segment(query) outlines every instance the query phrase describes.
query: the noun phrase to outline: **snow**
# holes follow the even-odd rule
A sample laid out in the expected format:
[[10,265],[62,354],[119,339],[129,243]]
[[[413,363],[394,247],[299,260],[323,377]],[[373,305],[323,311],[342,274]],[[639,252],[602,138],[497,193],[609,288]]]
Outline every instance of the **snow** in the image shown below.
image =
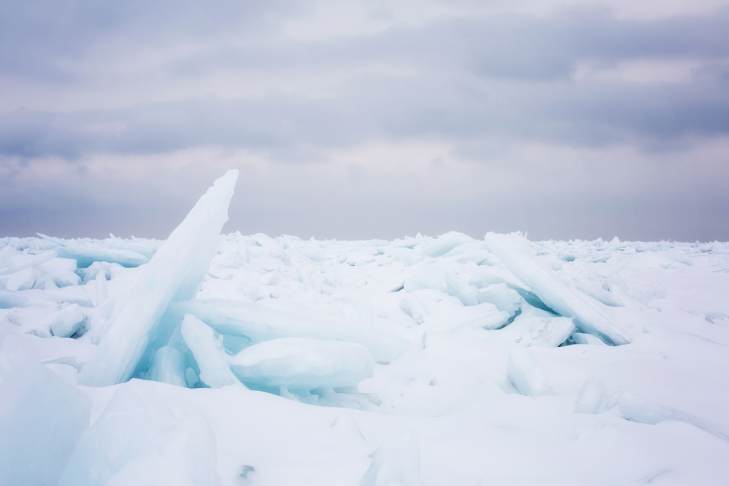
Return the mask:
[[132,376],[154,334],[160,332],[160,322],[171,301],[190,299],[195,295],[217,249],[220,231],[228,218],[228,208],[238,177],[237,171],[230,171],[222,177],[204,194],[186,217],[157,251],[150,261],[140,270],[133,289],[124,301],[116,303],[109,329],[100,346],[97,358],[85,365],[79,378],[82,383],[89,385],[108,385],[125,381]]
[[208,424],[195,409],[172,401],[166,403],[158,399],[154,393],[140,393],[135,386],[118,388],[96,421],[84,434],[68,462],[58,486],[122,486],[126,485],[151,486],[163,484],[173,484],[183,486],[215,486],[221,484],[216,467],[216,447],[214,437]]
[[23,353],[18,341],[6,337],[0,350],[0,459],[0,485],[35,485],[56,484],[79,439],[88,425],[90,404],[87,398],[74,387],[66,383],[57,375]]
[[353,387],[366,378],[370,377],[373,371],[373,362],[368,350],[359,344],[291,337],[271,340],[248,347],[231,359],[231,368],[243,383],[260,388],[269,388],[284,387],[292,389],[308,390],[318,388]]
[[86,319],[86,314],[82,308],[77,304],[70,304],[51,316],[51,321],[49,325],[50,332],[53,336],[66,337],[73,337],[82,334],[84,330],[84,322]]
[[[0,238],[0,484],[96,485],[157,484],[202,485],[440,486],[453,484],[724,485],[729,481],[729,358],[729,243],[590,241],[529,241],[518,235],[488,235],[480,240],[456,233],[391,240],[341,241],[220,233],[235,181],[232,173],[217,183],[167,240]],[[140,254],[148,262],[134,267],[111,261],[109,249]],[[61,247],[84,249],[91,262],[68,257]]]
[[508,380],[520,394],[533,396],[544,394],[549,392],[549,384],[541,368],[527,349],[515,348],[509,354],[507,365]]

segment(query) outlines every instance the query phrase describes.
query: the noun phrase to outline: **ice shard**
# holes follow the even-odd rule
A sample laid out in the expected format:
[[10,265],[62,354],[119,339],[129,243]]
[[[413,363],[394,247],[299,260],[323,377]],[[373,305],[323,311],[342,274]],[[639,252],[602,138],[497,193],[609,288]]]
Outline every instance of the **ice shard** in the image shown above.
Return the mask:
[[99,347],[96,357],[85,365],[78,379],[83,384],[100,386],[118,383],[128,380],[132,375],[147,346],[158,330],[159,322],[172,301],[191,299],[195,295],[200,284],[218,247],[220,231],[228,218],[228,210],[238,177],[238,171],[229,171],[215,183],[199,200],[186,217],[161,246],[149,262],[140,269],[135,284],[125,300],[116,304],[110,320],[110,326]]
[[401,338],[382,326],[371,323],[365,323],[354,320],[339,321],[328,316],[316,315],[307,310],[298,313],[272,308],[265,305],[218,299],[210,299],[176,303],[174,311],[194,315],[221,334],[245,336],[255,342],[286,337],[296,337],[313,338],[357,343],[366,347],[378,362],[389,362],[401,354],[404,345]]
[[183,321],[180,330],[185,343],[190,350],[200,370],[200,381],[212,388],[239,383],[229,366],[228,359],[219,336],[208,326],[192,315],[186,315]]
[[586,297],[572,290],[534,259],[530,242],[520,234],[500,234],[488,233],[485,238],[486,245],[516,277],[529,287],[549,308],[564,316],[574,318],[577,328],[583,332],[594,334],[615,345],[628,344],[628,339],[620,333],[610,321],[600,310],[597,305]]

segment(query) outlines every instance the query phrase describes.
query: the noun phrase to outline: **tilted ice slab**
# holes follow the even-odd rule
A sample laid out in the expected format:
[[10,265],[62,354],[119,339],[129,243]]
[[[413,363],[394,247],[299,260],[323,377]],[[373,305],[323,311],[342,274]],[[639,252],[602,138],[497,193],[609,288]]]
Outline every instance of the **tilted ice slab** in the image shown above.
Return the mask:
[[228,209],[238,177],[238,171],[229,171],[215,183],[199,200],[179,226],[175,229],[149,262],[141,268],[135,284],[125,300],[116,304],[110,320],[110,326],[99,347],[96,357],[84,366],[79,377],[80,383],[101,386],[127,381],[132,375],[147,346],[158,329],[160,320],[173,300],[187,300],[193,297],[206,273],[219,243],[219,234],[228,217]]
[[117,263],[125,267],[136,267],[148,262],[149,256],[136,251],[124,248],[119,248],[95,246],[78,242],[71,240],[63,240],[39,233],[39,237],[50,242],[54,245],[53,250],[60,256],[75,259],[80,267],[87,267],[97,261]]
[[281,338],[257,344],[243,350],[232,359],[231,367],[240,380],[252,386],[265,388],[280,387],[307,390],[323,387],[330,388],[355,386],[362,380],[371,376],[373,372],[373,361],[366,348],[358,344],[303,338]]
[[529,287],[548,306],[561,315],[574,318],[577,328],[584,332],[595,334],[616,345],[625,344],[629,342],[600,311],[586,296],[576,293],[536,261],[532,255],[531,243],[525,238],[517,234],[500,234],[488,233],[485,238],[486,245],[516,277]]
[[181,333],[185,343],[190,350],[199,368],[200,381],[211,388],[219,387],[237,383],[238,381],[230,369],[229,360],[224,350],[219,336],[208,326],[192,315],[186,315],[181,325]]
[[328,316],[300,314],[272,308],[259,304],[252,304],[235,301],[212,299],[210,300],[197,300],[175,304],[175,311],[192,314],[222,334],[245,336],[255,342],[286,337],[304,337],[357,343],[366,347],[378,362],[388,362],[394,359],[402,352],[404,344],[400,338],[385,329],[362,322],[341,322]]

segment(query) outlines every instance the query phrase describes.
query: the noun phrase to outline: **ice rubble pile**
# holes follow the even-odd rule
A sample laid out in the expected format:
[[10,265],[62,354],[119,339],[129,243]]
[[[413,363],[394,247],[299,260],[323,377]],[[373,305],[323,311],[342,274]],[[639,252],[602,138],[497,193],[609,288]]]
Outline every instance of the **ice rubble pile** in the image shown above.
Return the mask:
[[[237,178],[237,172],[228,172],[202,197],[184,220],[139,271],[127,292],[114,303],[109,316],[109,327],[102,338],[96,357],[84,365],[79,376],[79,383],[90,385],[110,385],[137,376],[177,385],[218,387],[240,382],[262,389],[306,391],[313,389],[351,387],[372,374],[372,360],[369,350],[357,342],[373,343],[367,336],[345,333],[334,323],[275,312],[259,305],[249,305],[233,301],[193,301],[218,248],[220,232],[228,217],[228,208]],[[237,336],[247,343],[233,356],[227,355],[222,338],[225,334]],[[293,335],[316,336],[308,339],[289,337]]]
[[[205,299],[197,296],[220,244],[220,232],[228,217],[228,208],[238,176],[237,171],[230,171],[212,186],[162,245],[145,240],[121,240],[113,237],[99,245],[89,241],[65,241],[42,235],[30,244],[7,242],[1,251],[0,305],[7,308],[41,306],[54,309],[43,316],[27,316],[35,322],[30,331],[40,336],[85,337],[99,345],[94,357],[84,363],[77,378],[80,384],[101,386],[123,382],[135,376],[190,387],[217,387],[239,382],[272,392],[283,388],[304,391],[322,388],[349,388],[372,375],[373,362],[387,363],[399,357],[406,345],[396,331],[371,318],[332,316],[318,310],[289,311],[239,299]],[[391,259],[405,263],[404,279],[390,290],[401,294],[400,309],[416,323],[436,332],[465,328],[501,330],[528,345],[558,346],[569,343],[624,344],[629,341],[604,312],[604,305],[580,291],[572,289],[534,259],[532,246],[523,236],[488,234],[482,243],[454,231],[437,238],[410,238],[387,250]],[[127,267],[140,267],[126,275],[112,298],[107,296],[110,279]],[[510,360],[509,373],[520,373],[528,359],[516,357]],[[325,258],[310,248],[310,260]]]
[[[34,321],[32,332],[40,336],[56,336],[86,339],[99,343],[94,356],[83,365],[78,376],[78,383],[99,386],[120,383],[136,376],[187,387],[218,387],[241,382],[257,388],[278,391],[283,388],[304,392],[320,388],[350,388],[372,374],[373,355],[382,362],[397,354],[398,340],[351,320],[347,326],[330,317],[279,311],[262,305],[232,300],[194,300],[220,244],[220,232],[228,217],[228,208],[238,176],[233,170],[216,182],[163,244],[155,245],[133,240],[125,244],[112,237],[100,249],[87,242],[62,241],[43,235],[26,248],[10,245],[3,246],[3,290],[0,300],[4,307],[30,306],[38,299],[48,299],[47,306],[55,309]],[[132,267],[144,263],[132,273],[126,275],[112,297],[107,298],[109,279],[123,267]],[[30,292],[39,289],[59,289],[60,293],[50,295]]]
[[[231,171],[214,183],[164,243],[142,239],[62,240],[49,237],[0,239],[0,453],[0,483],[81,485],[124,484],[219,484],[215,447],[233,423],[245,422],[247,428],[260,427],[250,455],[275,420],[337,445],[345,443],[361,485],[420,484],[420,471],[432,467],[449,452],[438,449],[442,436],[459,432],[441,447],[462,439],[470,444],[496,437],[484,450],[505,455],[501,425],[478,437],[469,435],[473,423],[482,424],[483,417],[448,415],[473,401],[472,413],[514,418],[511,429],[523,430],[524,414],[548,415],[558,404],[584,420],[618,420],[638,424],[684,424],[716,440],[729,441],[728,427],[704,404],[640,390],[647,385],[634,370],[660,381],[665,363],[678,354],[664,327],[647,327],[643,318],[662,297],[616,284],[613,266],[601,273],[579,272],[587,262],[600,268],[615,255],[625,251],[653,269],[689,266],[669,245],[656,257],[655,247],[602,242],[586,247],[555,242],[530,243],[522,234],[488,234],[480,241],[454,231],[435,238],[419,236],[390,241],[337,242],[236,234],[220,236],[238,175]],[[439,418],[439,422],[424,422],[417,434],[393,419],[368,418],[369,429],[335,414],[291,407],[273,417],[281,404],[273,394],[289,398],[288,407],[301,402]],[[701,359],[711,361],[703,381],[677,361],[673,369],[686,388],[716,381],[723,357],[702,348]],[[729,318],[718,310],[700,317],[712,326],[703,342],[721,342],[720,328]],[[249,431],[241,426],[221,457],[229,457]],[[245,484],[256,469],[246,465],[231,484]],[[310,429],[287,417],[299,414],[320,425]],[[418,450],[431,434],[428,461],[421,461]],[[645,344],[647,328],[661,347]],[[54,402],[54,414],[45,413],[44,404]],[[546,404],[539,411],[525,404]],[[544,431],[554,441],[555,428]],[[714,250],[696,247],[697,254]],[[54,429],[52,441],[43,437]]]

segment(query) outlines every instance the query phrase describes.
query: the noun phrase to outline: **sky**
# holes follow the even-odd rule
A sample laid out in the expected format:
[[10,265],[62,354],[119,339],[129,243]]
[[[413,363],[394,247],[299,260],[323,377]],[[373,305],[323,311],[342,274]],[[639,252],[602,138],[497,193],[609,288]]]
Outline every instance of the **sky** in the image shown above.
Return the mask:
[[211,182],[228,168],[240,168],[241,175],[226,231],[324,238],[385,238],[459,230],[478,238],[489,231],[524,231],[533,239],[608,238],[651,240],[729,240],[729,3],[710,0],[581,0],[496,0],[254,1],[138,0],[100,2],[93,0],[0,0],[0,235],[131,236],[166,237]]

